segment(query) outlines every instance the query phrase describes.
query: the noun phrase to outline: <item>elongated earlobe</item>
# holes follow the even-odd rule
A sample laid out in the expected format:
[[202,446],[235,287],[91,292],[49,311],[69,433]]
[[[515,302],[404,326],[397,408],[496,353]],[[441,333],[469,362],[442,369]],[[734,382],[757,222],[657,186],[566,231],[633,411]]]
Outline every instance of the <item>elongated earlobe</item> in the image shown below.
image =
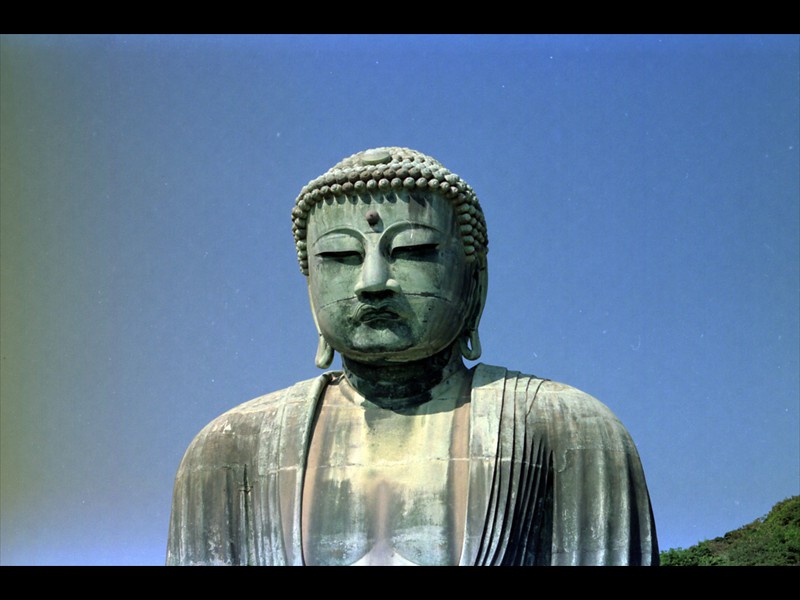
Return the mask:
[[319,337],[318,346],[315,358],[315,364],[319,369],[328,369],[332,363],[334,352],[333,348],[330,345],[325,339],[320,330],[315,307],[310,287],[309,288],[309,299],[315,326],[318,332]]
[[320,332],[318,346],[315,359],[315,364],[319,369],[328,369],[332,363],[334,351],[332,347],[330,346],[321,333]]
[[462,356],[468,360],[476,360],[482,355],[482,349],[478,331],[480,321],[485,304],[488,287],[488,273],[484,256],[477,268],[477,288],[473,293],[475,294],[471,317],[467,322],[467,327],[459,340],[459,345]]
[[468,360],[476,360],[481,356],[482,350],[477,328],[464,333],[465,334],[459,339],[460,350],[463,357]]

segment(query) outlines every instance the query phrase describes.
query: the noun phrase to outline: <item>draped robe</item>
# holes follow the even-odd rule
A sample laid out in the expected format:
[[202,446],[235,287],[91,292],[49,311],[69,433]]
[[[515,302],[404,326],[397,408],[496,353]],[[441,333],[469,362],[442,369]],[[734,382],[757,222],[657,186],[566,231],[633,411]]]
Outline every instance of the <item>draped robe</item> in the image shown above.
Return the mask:
[[[592,397],[572,387],[481,363],[475,367],[469,410],[469,471],[464,538],[460,561],[461,565],[645,565],[658,563],[656,532],[648,492],[638,453],[626,429],[608,408]],[[316,407],[333,374],[328,373],[240,405],[212,421],[194,439],[181,462],[175,484],[167,556],[167,564],[238,565],[303,565],[301,526],[304,473]]]

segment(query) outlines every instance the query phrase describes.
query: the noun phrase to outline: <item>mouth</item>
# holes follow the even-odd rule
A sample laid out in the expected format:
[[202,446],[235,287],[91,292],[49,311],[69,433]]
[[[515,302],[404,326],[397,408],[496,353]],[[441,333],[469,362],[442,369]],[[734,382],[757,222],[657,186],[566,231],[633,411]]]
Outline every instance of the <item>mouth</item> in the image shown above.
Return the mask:
[[355,311],[354,318],[357,322],[369,325],[378,325],[398,321],[402,319],[401,315],[395,310],[388,306],[376,306],[360,304]]

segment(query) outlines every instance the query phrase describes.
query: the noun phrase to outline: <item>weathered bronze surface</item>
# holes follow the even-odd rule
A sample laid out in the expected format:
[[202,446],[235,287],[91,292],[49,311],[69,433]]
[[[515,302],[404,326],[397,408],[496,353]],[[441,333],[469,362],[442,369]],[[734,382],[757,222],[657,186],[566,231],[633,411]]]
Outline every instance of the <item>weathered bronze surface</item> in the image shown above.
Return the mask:
[[198,434],[185,454],[175,482],[167,564],[278,565],[656,565],[658,556],[655,528],[642,467],[633,442],[622,424],[603,404],[579,390],[544,379],[481,364],[468,370],[462,359],[475,360],[481,354],[478,327],[486,296],[488,243],[484,217],[472,188],[433,159],[406,148],[379,148],[352,155],[303,188],[292,214],[300,268],[308,277],[309,295],[319,338],[315,363],[324,370],[338,351],[344,368],[247,402],[218,417]]

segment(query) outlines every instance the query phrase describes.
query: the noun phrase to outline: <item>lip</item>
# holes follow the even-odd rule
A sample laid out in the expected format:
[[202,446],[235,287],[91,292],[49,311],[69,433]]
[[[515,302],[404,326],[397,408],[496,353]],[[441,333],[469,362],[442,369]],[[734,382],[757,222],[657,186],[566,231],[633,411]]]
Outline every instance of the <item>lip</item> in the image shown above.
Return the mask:
[[374,306],[362,304],[356,309],[354,317],[356,321],[363,323],[376,323],[388,321],[396,321],[401,319],[401,316],[398,312],[387,306]]

